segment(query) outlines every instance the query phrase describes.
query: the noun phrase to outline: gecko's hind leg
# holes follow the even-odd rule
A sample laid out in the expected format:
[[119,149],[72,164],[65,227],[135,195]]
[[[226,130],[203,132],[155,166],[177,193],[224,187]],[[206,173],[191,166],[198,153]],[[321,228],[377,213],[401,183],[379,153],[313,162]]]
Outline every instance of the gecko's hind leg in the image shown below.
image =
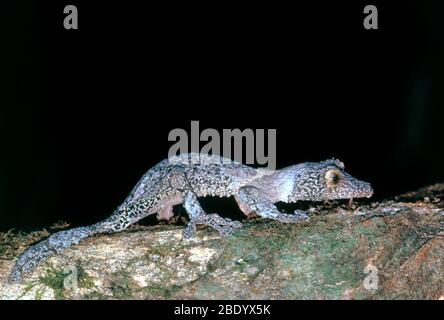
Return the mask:
[[237,201],[242,203],[246,207],[255,212],[263,218],[268,218],[279,221],[285,223],[293,223],[303,221],[308,221],[309,217],[304,211],[300,210],[296,210],[293,214],[289,214],[281,213],[272,202],[265,197],[256,187],[251,186],[241,187],[236,197]]
[[201,224],[210,226],[217,230],[221,236],[227,236],[231,235],[234,231],[243,225],[238,221],[234,221],[230,219],[221,217],[217,214],[206,214],[200,205],[195,194],[189,190],[185,195],[184,200],[184,206],[186,210],[190,217],[190,221],[186,227],[183,231],[184,238],[188,238],[192,236],[196,229],[196,225]]

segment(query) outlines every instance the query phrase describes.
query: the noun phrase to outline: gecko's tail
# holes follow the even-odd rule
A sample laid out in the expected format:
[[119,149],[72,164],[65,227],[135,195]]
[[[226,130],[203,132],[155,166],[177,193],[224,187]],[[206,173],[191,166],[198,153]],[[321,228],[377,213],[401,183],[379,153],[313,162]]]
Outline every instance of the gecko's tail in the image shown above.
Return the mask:
[[49,257],[57,253],[62,251],[72,245],[77,243],[82,239],[92,235],[98,233],[97,229],[93,226],[86,227],[81,227],[60,231],[52,235],[48,238],[26,249],[18,258],[9,276],[9,282],[20,282],[23,274],[30,272],[35,269],[38,265]]
[[51,256],[63,251],[65,249],[85,238],[96,234],[107,233],[112,233],[124,230],[126,228],[131,224],[138,219],[125,218],[126,216],[122,213],[126,208],[123,206],[117,209],[109,218],[90,226],[73,228],[55,233],[48,238],[26,249],[18,258],[8,278],[9,282],[20,282],[23,274],[32,272],[38,265]]

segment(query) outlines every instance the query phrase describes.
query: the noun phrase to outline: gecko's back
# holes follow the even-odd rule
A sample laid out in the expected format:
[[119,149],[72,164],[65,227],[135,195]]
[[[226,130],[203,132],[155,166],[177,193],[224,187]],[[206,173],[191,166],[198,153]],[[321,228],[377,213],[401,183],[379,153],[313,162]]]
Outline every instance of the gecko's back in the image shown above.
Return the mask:
[[189,153],[170,157],[163,160],[147,171],[130,193],[124,203],[134,203],[150,193],[166,179],[171,179],[171,173],[178,170],[182,171],[186,178],[186,181],[193,190],[199,197],[212,196],[218,196],[223,197],[233,195],[241,187],[258,177],[261,171],[255,169],[232,160],[216,155]]

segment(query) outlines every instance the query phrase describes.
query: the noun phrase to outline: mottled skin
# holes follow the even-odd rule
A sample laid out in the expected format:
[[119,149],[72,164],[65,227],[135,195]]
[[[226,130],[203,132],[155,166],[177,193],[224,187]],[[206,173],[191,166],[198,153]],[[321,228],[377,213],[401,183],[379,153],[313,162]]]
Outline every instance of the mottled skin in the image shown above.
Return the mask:
[[299,200],[321,201],[325,200],[370,197],[373,191],[369,183],[358,180],[344,172],[344,165],[338,160],[328,160],[317,163],[303,163],[274,171],[252,168],[218,156],[191,154],[184,154],[161,161],[144,175],[125,200],[110,217],[94,225],[70,229],[58,232],[46,239],[26,249],[19,257],[10,275],[10,281],[19,281],[24,273],[29,272],[48,257],[62,251],[73,244],[77,244],[81,239],[95,234],[118,232],[148,215],[157,213],[158,219],[170,219],[173,215],[173,205],[183,204],[191,219],[183,233],[184,238],[189,238],[196,229],[196,225],[201,224],[213,227],[223,236],[228,236],[236,229],[242,227],[240,222],[221,217],[216,214],[206,214],[198,203],[197,197],[214,196],[225,197],[234,196],[241,210],[247,215],[254,212],[261,217],[276,220],[285,223],[292,223],[309,219],[307,214],[297,209],[294,214],[286,214],[279,212],[274,203],[279,202],[294,203]]

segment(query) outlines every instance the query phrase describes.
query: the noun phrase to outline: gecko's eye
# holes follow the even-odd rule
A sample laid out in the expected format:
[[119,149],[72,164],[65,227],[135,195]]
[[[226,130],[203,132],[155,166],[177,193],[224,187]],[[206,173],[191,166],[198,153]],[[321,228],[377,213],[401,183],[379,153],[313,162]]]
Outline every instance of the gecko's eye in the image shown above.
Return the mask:
[[335,186],[339,182],[341,174],[339,170],[333,169],[326,171],[325,178],[326,182],[329,187]]

